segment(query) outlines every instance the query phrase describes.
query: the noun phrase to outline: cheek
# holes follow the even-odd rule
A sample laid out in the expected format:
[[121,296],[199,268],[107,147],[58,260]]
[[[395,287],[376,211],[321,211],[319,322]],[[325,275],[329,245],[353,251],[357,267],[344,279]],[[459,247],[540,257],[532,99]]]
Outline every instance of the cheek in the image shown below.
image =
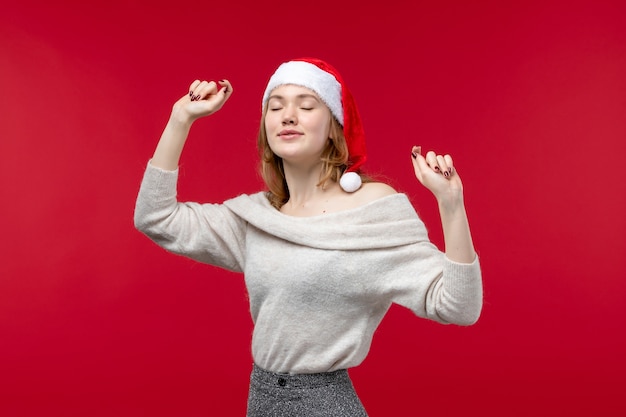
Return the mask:
[[275,124],[273,124],[271,119],[266,117],[264,121],[265,136],[267,144],[267,145],[272,152],[276,154],[274,140],[275,138],[273,134],[269,134],[272,132],[276,130]]
[[323,136],[324,138],[328,138],[330,137],[331,125],[329,120],[325,120],[327,121],[322,121],[318,123],[319,128],[318,131],[320,136]]
[[266,132],[270,131],[275,125],[275,121],[272,119],[275,119],[270,116],[270,113],[269,113],[265,116],[264,121],[264,125]]

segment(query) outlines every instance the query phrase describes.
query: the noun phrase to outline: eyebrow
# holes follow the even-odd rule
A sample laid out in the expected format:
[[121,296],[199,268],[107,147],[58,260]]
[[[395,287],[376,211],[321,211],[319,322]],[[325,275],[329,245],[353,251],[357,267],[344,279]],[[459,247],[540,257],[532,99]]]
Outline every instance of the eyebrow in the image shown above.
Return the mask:
[[[302,94],[298,94],[296,97],[297,99],[312,98],[319,102],[321,102],[320,101],[317,96],[313,94],[304,93]],[[271,95],[268,97],[268,101],[272,99],[276,99],[281,100],[285,99],[285,97],[280,95]]]

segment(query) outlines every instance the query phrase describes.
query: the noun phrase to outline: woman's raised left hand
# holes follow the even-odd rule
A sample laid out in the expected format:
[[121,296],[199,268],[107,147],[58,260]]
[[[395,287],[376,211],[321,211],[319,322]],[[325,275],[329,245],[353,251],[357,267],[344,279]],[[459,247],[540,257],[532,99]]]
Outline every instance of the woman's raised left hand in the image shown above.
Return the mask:
[[416,177],[424,186],[432,192],[440,204],[450,204],[455,205],[463,202],[463,186],[460,178],[454,166],[453,160],[451,156],[447,154],[443,155],[438,154],[433,151],[428,151],[425,156],[422,155],[421,146],[414,146],[412,149],[412,161]]

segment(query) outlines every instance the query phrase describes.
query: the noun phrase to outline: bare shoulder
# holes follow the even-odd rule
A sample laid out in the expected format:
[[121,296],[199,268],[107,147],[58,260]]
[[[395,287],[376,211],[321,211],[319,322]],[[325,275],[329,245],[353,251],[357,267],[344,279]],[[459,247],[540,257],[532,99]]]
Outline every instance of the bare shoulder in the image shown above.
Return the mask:
[[359,198],[359,204],[365,204],[379,199],[390,195],[397,194],[397,191],[392,187],[387,184],[380,182],[371,182],[369,183],[364,183],[357,193],[355,193],[355,197]]

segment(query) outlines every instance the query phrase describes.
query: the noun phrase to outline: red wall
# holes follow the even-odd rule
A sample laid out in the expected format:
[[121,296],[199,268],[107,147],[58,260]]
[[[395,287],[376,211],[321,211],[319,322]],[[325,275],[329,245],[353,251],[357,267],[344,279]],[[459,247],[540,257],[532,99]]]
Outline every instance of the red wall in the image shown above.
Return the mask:
[[243,416],[251,361],[249,343],[252,329],[242,277],[165,253],[132,227],[134,201],[143,171],[174,103],[194,78],[231,79],[235,92],[222,111],[195,126],[182,161],[180,199],[216,201],[259,189],[254,146],[261,96],[268,76],[282,60],[307,55],[326,59],[342,72],[359,103],[369,141],[369,170],[387,176],[394,187],[411,195],[436,244],[442,243],[434,199],[414,180],[409,155],[413,143],[453,154],[465,184],[467,208],[484,271],[485,306],[479,323],[466,329],[418,320],[405,310],[393,307],[377,332],[369,358],[351,374],[370,416],[614,416],[626,414],[626,296],[624,155],[626,148],[626,7],[622,1],[552,2],[387,2],[369,5],[356,1],[214,3],[194,0],[158,6],[145,1],[108,1],[90,2],[12,2],[0,12],[0,215],[2,228],[0,274],[0,416]]

